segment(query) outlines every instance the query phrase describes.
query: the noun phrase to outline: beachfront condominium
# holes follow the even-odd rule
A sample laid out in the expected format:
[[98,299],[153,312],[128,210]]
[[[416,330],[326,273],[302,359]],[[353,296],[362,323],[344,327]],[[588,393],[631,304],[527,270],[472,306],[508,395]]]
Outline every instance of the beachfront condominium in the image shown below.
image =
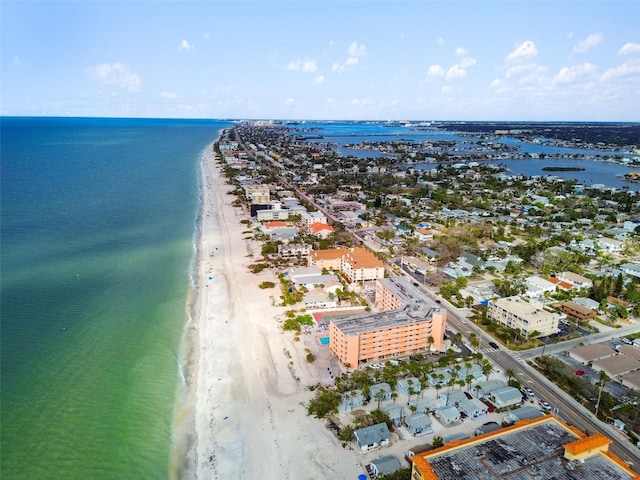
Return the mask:
[[372,314],[332,320],[329,327],[331,351],[339,358],[341,363],[349,368],[356,368],[374,362],[421,353],[443,350],[447,311],[404,278],[394,277],[383,279],[378,279],[376,283],[376,306],[380,311]]
[[335,270],[340,271],[342,275],[348,283],[355,283],[361,281],[366,281],[380,279],[384,277],[384,263],[368,250],[360,247],[354,247],[352,248],[344,248],[313,251],[309,258],[309,265],[318,267],[322,269]]
[[546,311],[543,303],[531,300],[527,300],[518,296],[490,300],[488,308],[488,317],[506,326],[520,331],[525,338],[532,336],[536,337],[553,334],[557,333],[560,319],[563,317],[560,314]]
[[570,480],[579,479],[635,480],[639,478],[622,459],[609,452],[610,439],[600,433],[586,435],[579,430],[566,424],[555,416],[547,415],[536,419],[519,421],[513,425],[471,438],[453,441],[433,450],[412,456],[411,480],[430,480],[468,478],[492,480],[526,478]]

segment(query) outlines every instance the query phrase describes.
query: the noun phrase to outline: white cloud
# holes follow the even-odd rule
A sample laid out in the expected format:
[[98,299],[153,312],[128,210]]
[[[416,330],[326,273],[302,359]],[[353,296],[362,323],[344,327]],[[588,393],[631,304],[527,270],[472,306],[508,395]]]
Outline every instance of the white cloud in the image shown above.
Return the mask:
[[439,37],[436,39],[436,43],[439,45],[443,45],[445,42],[444,38],[443,37]]
[[468,53],[465,49],[461,47],[457,47],[455,51],[455,55],[458,56],[463,56],[467,54]]
[[355,65],[359,63],[359,59],[356,57],[349,57],[345,62],[345,66],[350,66]]
[[621,55],[640,54],[640,44],[636,43],[627,43],[621,47],[616,54]]
[[301,71],[305,73],[311,73],[317,71],[317,64],[315,60],[307,59],[301,60],[291,61],[287,64],[286,69],[292,71]]
[[285,98],[284,105],[287,106],[291,106],[295,103],[295,99],[290,97],[286,99]]
[[130,72],[127,66],[118,63],[109,64],[105,63],[96,65],[87,69],[88,73],[94,78],[107,85],[114,85],[119,87],[126,88],[131,92],[135,92],[139,91],[142,84],[142,76]]
[[316,77],[315,77],[313,81],[313,85],[317,85],[315,86],[321,85],[324,83],[325,79],[324,75],[320,75]]
[[529,40],[522,43],[515,48],[506,58],[506,62],[514,62],[531,58],[537,56],[538,52],[534,42]]
[[360,43],[359,45],[357,41],[355,41],[348,47],[347,51],[350,57],[363,57],[367,55],[365,45],[361,44]]
[[608,70],[602,75],[601,80],[606,81],[624,77],[633,76],[640,74],[640,62],[625,62],[623,64]]
[[531,63],[521,64],[510,67],[506,70],[505,76],[508,78],[513,76],[531,72],[532,70],[536,70],[538,68],[537,63],[533,62]]
[[171,99],[177,99],[178,97],[179,96],[175,93],[169,92],[161,92],[160,95],[162,98]]
[[433,77],[442,77],[445,73],[444,69],[438,64],[433,65],[429,66],[428,71],[428,76]]
[[585,53],[592,49],[602,42],[603,36],[600,32],[595,34],[591,34],[585,39],[579,42],[574,46],[573,53]]
[[182,40],[178,48],[180,50],[185,51],[189,51],[195,49],[195,45],[191,44],[186,40]]
[[450,94],[455,92],[455,90],[453,87],[449,86],[444,86],[441,88],[441,92],[445,94]]
[[476,64],[476,60],[472,58],[464,58],[459,64],[460,67],[465,69],[473,66]]
[[302,71],[308,73],[317,71],[317,65],[315,60],[305,59],[302,63]]
[[457,65],[452,66],[447,72],[445,76],[446,81],[447,80],[455,78],[462,78],[466,76],[466,70]]
[[344,70],[344,65],[337,62],[334,62],[332,66],[332,71],[333,71],[337,73],[342,73]]
[[553,84],[567,84],[572,83],[581,78],[594,74],[597,70],[596,66],[590,63],[584,63],[584,64],[571,67],[565,67],[561,69],[558,73],[553,79]]

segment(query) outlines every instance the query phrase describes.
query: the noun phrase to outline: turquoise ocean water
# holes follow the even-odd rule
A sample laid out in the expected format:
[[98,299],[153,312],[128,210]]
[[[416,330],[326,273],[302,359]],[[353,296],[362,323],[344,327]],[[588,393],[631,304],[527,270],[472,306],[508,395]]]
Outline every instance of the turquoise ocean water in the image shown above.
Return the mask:
[[220,130],[230,122],[184,120],[16,118],[1,118],[1,229],[1,365],[1,437],[0,472],[2,479],[163,479],[169,477],[174,406],[182,388],[178,360],[185,319],[199,203],[199,162],[206,146],[218,138]]

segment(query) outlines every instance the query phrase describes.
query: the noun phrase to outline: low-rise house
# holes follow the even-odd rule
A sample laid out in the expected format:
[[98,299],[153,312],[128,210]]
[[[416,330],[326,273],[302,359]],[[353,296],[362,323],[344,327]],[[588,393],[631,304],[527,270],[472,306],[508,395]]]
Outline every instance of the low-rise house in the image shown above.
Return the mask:
[[420,397],[416,397],[418,398],[412,399],[409,403],[409,407],[415,407],[415,413],[429,413],[433,412],[437,408],[437,404],[435,400],[430,398]]
[[382,401],[390,400],[392,392],[390,385],[384,382],[380,383],[370,386],[370,398],[377,401],[378,399]]
[[405,418],[405,424],[408,431],[415,437],[425,435],[433,432],[431,427],[432,423],[429,415],[424,413],[417,413],[412,415]]
[[315,288],[304,294],[302,302],[307,309],[333,308],[337,307],[337,302],[336,298],[331,296],[321,288]]
[[522,420],[533,419],[538,418],[544,415],[542,411],[536,407],[531,405],[523,405],[523,406],[509,411],[507,415],[503,418],[504,423],[508,424],[512,424],[518,421]]
[[488,414],[488,408],[486,404],[475,398],[470,399],[466,399],[459,402],[458,407],[459,411],[463,414],[468,418],[472,419],[476,419],[483,416]]
[[596,371],[605,371],[610,378],[616,378],[621,375],[640,370],[640,360],[628,355],[622,354],[600,359],[592,362],[591,366]]
[[577,288],[585,289],[589,289],[593,287],[593,281],[588,278],[570,271],[563,272],[559,272],[554,275],[557,279],[568,282]]
[[522,393],[516,388],[508,386],[490,391],[486,397],[497,409],[505,409],[513,406],[522,404]]
[[309,226],[310,231],[315,235],[321,238],[325,239],[335,231],[333,227],[327,224],[323,223],[314,223]]
[[490,391],[499,389],[505,387],[506,383],[502,380],[498,379],[493,379],[491,380],[483,381],[475,383],[472,387],[472,391],[475,393],[478,398],[484,398]]
[[363,406],[366,400],[362,390],[356,389],[344,393],[341,397],[341,403],[345,408],[347,410],[352,410]]
[[385,475],[389,475],[393,473],[402,468],[401,462],[395,457],[391,456],[385,456],[383,457],[379,457],[371,461],[370,465],[372,473],[377,477]]
[[590,344],[586,345],[575,347],[568,352],[568,356],[584,365],[587,365],[596,360],[602,359],[616,355],[617,352],[612,348],[604,344]]
[[281,258],[297,258],[306,259],[309,255],[312,249],[311,245],[305,244],[293,243],[288,244],[284,244],[278,245],[278,256]]
[[453,389],[449,389],[439,394],[439,398],[442,403],[447,406],[451,405],[456,406],[462,401],[467,399],[466,395],[460,390]]
[[640,278],[640,264],[634,263],[625,263],[620,266],[620,269],[627,275],[632,276],[638,278]]
[[397,382],[397,389],[405,395],[411,395],[419,393],[422,389],[421,383],[418,378],[414,377],[406,377],[408,378],[398,379]]
[[382,407],[382,411],[385,412],[396,427],[401,425],[402,420],[405,416],[404,409],[401,405],[393,404],[391,405],[387,405]]
[[362,452],[366,452],[376,448],[387,447],[390,443],[390,433],[386,423],[382,422],[371,426],[358,429],[354,431],[354,436],[356,443]]
[[526,282],[527,292],[524,294],[530,298],[543,298],[547,294],[552,293],[556,291],[556,284],[545,279],[539,276],[533,276],[527,277]]
[[446,426],[450,426],[459,423],[461,419],[460,413],[455,406],[451,405],[451,406],[442,407],[435,409],[435,415],[438,420],[442,425]]
[[581,320],[585,320],[593,318],[597,315],[596,311],[572,301],[566,301],[562,303],[561,309],[565,313],[571,316]]

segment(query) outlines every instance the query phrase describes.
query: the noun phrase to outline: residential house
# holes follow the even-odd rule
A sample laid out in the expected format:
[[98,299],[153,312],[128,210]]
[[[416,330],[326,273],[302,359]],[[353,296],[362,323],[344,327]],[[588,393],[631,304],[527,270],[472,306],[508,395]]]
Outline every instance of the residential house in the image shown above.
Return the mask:
[[437,404],[435,400],[431,398],[425,397],[416,397],[409,402],[409,407],[415,406],[415,413],[429,413],[433,412],[437,408]]
[[382,383],[375,384],[370,387],[370,397],[371,401],[377,401],[378,399],[382,401],[386,401],[392,399],[392,391],[390,385],[384,382]]
[[458,403],[458,407],[459,411],[467,417],[474,420],[488,414],[488,406],[478,399],[473,398],[471,399],[464,399]]
[[405,395],[413,395],[419,393],[422,389],[421,383],[417,377],[406,377],[408,378],[398,379],[397,382],[397,389]]
[[366,452],[376,448],[385,447],[390,444],[390,433],[386,423],[383,422],[370,426],[358,429],[354,431],[354,436],[356,443],[362,452]]
[[499,410],[522,404],[522,393],[515,387],[506,386],[505,387],[490,391],[486,396],[487,400]]
[[422,436],[433,432],[431,419],[429,415],[425,413],[417,413],[412,415],[405,418],[405,425],[408,431],[415,437]]
[[309,226],[309,230],[310,228],[311,233],[321,238],[325,239],[335,231],[333,227],[325,223],[314,223]]
[[382,407],[382,411],[385,412],[396,427],[401,426],[402,420],[405,416],[404,412],[404,408],[400,405],[396,404],[388,405]]
[[372,473],[377,477],[391,474],[402,468],[400,461],[396,457],[390,456],[382,456],[384,457],[379,457],[371,461],[370,466]]
[[346,392],[341,395],[341,403],[346,410],[352,410],[356,408],[362,407],[365,403],[366,399],[361,389],[357,389]]
[[562,303],[561,309],[564,313],[580,320],[587,320],[595,317],[597,313],[596,311],[582,305],[573,301],[566,301]]
[[435,415],[439,422],[444,426],[457,425],[461,420],[460,412],[458,410],[455,406],[451,405],[451,406],[440,407],[435,410]]

